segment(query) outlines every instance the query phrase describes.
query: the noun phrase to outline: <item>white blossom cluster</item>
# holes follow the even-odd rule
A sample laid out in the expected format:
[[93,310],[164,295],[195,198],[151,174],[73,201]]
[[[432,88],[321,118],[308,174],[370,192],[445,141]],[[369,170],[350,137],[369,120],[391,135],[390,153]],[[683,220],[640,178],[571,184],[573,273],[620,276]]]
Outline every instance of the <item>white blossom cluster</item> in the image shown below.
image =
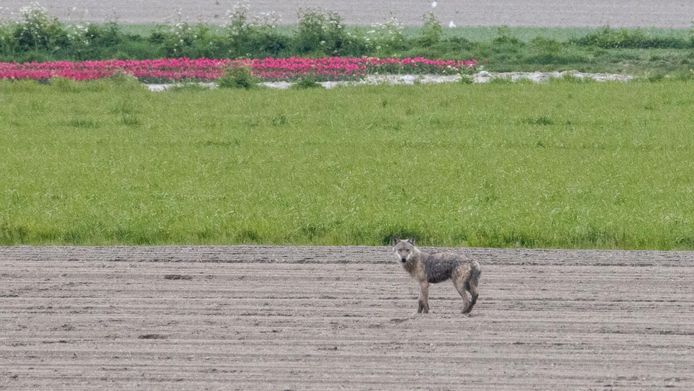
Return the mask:
[[376,49],[378,50],[382,49],[382,46],[395,46],[404,42],[404,26],[400,20],[392,15],[383,23],[378,23],[371,25],[372,29],[368,30],[365,37],[366,41],[374,44]]

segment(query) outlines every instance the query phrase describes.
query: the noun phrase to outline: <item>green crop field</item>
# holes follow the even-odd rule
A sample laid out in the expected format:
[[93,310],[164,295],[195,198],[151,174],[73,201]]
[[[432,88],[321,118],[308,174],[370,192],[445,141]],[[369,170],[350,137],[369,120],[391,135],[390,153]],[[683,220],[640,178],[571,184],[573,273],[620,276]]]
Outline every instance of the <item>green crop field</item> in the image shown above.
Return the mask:
[[586,83],[561,81],[538,85],[523,83],[493,83],[488,85],[388,86],[295,90],[204,90],[193,88],[154,94],[136,83],[107,81],[77,83],[61,80],[49,82],[0,82],[0,244],[164,244],[169,243],[382,244],[394,235],[413,235],[424,245],[693,249],[694,237],[694,89],[691,82]]

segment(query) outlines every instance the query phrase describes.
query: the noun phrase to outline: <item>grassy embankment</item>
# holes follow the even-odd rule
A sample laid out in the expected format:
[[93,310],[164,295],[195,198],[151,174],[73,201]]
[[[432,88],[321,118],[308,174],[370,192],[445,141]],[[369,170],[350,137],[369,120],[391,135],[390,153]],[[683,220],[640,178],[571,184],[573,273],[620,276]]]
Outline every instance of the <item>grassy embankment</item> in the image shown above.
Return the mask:
[[38,8],[26,12],[18,22],[0,21],[0,61],[92,60],[97,59],[146,59],[167,57],[248,58],[304,56],[351,56],[402,57],[421,56],[431,58],[477,59],[489,71],[533,71],[566,70],[624,73],[656,79],[667,76],[679,79],[694,78],[694,29],[625,29],[469,27],[445,28],[432,14],[424,15],[422,27],[404,27],[393,21],[374,27],[345,26],[337,13],[310,11],[300,15],[297,26],[276,26],[272,22],[251,23],[252,18],[247,9],[239,8],[231,14],[225,27],[183,22],[160,26],[107,24],[68,25],[47,14],[45,10]]
[[579,83],[461,85],[293,90],[182,90],[153,95],[134,83],[117,84],[110,81],[75,83],[62,80],[47,85],[34,82],[0,82],[0,244],[130,244],[199,243],[383,244],[391,235],[411,235],[430,245],[694,249],[694,96],[691,82]]

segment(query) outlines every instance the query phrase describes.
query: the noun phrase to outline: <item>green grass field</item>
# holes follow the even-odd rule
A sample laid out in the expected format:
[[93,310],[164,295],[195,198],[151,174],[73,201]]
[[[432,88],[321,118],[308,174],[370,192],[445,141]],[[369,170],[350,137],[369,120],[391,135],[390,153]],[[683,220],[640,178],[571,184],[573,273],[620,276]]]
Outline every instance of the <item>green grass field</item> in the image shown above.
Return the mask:
[[185,90],[154,94],[133,83],[56,81],[48,85],[31,82],[0,82],[0,244],[164,244],[168,243],[383,244],[393,235],[411,235],[429,245],[694,249],[694,89],[691,82],[584,83],[563,81],[542,85],[510,84],[343,88],[334,90]]

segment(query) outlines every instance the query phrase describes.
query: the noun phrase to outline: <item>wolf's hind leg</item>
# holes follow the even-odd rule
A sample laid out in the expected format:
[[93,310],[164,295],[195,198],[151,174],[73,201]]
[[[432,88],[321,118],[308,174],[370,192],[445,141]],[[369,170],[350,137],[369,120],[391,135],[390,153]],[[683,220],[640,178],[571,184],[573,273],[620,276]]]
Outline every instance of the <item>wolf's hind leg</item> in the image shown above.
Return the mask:
[[473,272],[471,277],[466,284],[466,289],[471,293],[471,298],[470,307],[468,308],[468,312],[472,310],[472,308],[476,303],[477,299],[479,295],[478,285],[479,281],[479,273],[475,273]]
[[[464,302],[463,309],[463,313],[469,313],[471,310],[474,303],[470,299],[466,290],[466,286],[468,285],[467,281],[470,275],[470,270],[461,270],[453,279],[453,283],[455,287],[461,296]],[[475,296],[473,300],[477,299]]]
[[469,313],[472,309],[476,302],[479,295],[478,287],[481,274],[480,264],[475,260],[471,265],[470,275],[465,284],[467,289],[471,295],[471,302],[467,312]]

